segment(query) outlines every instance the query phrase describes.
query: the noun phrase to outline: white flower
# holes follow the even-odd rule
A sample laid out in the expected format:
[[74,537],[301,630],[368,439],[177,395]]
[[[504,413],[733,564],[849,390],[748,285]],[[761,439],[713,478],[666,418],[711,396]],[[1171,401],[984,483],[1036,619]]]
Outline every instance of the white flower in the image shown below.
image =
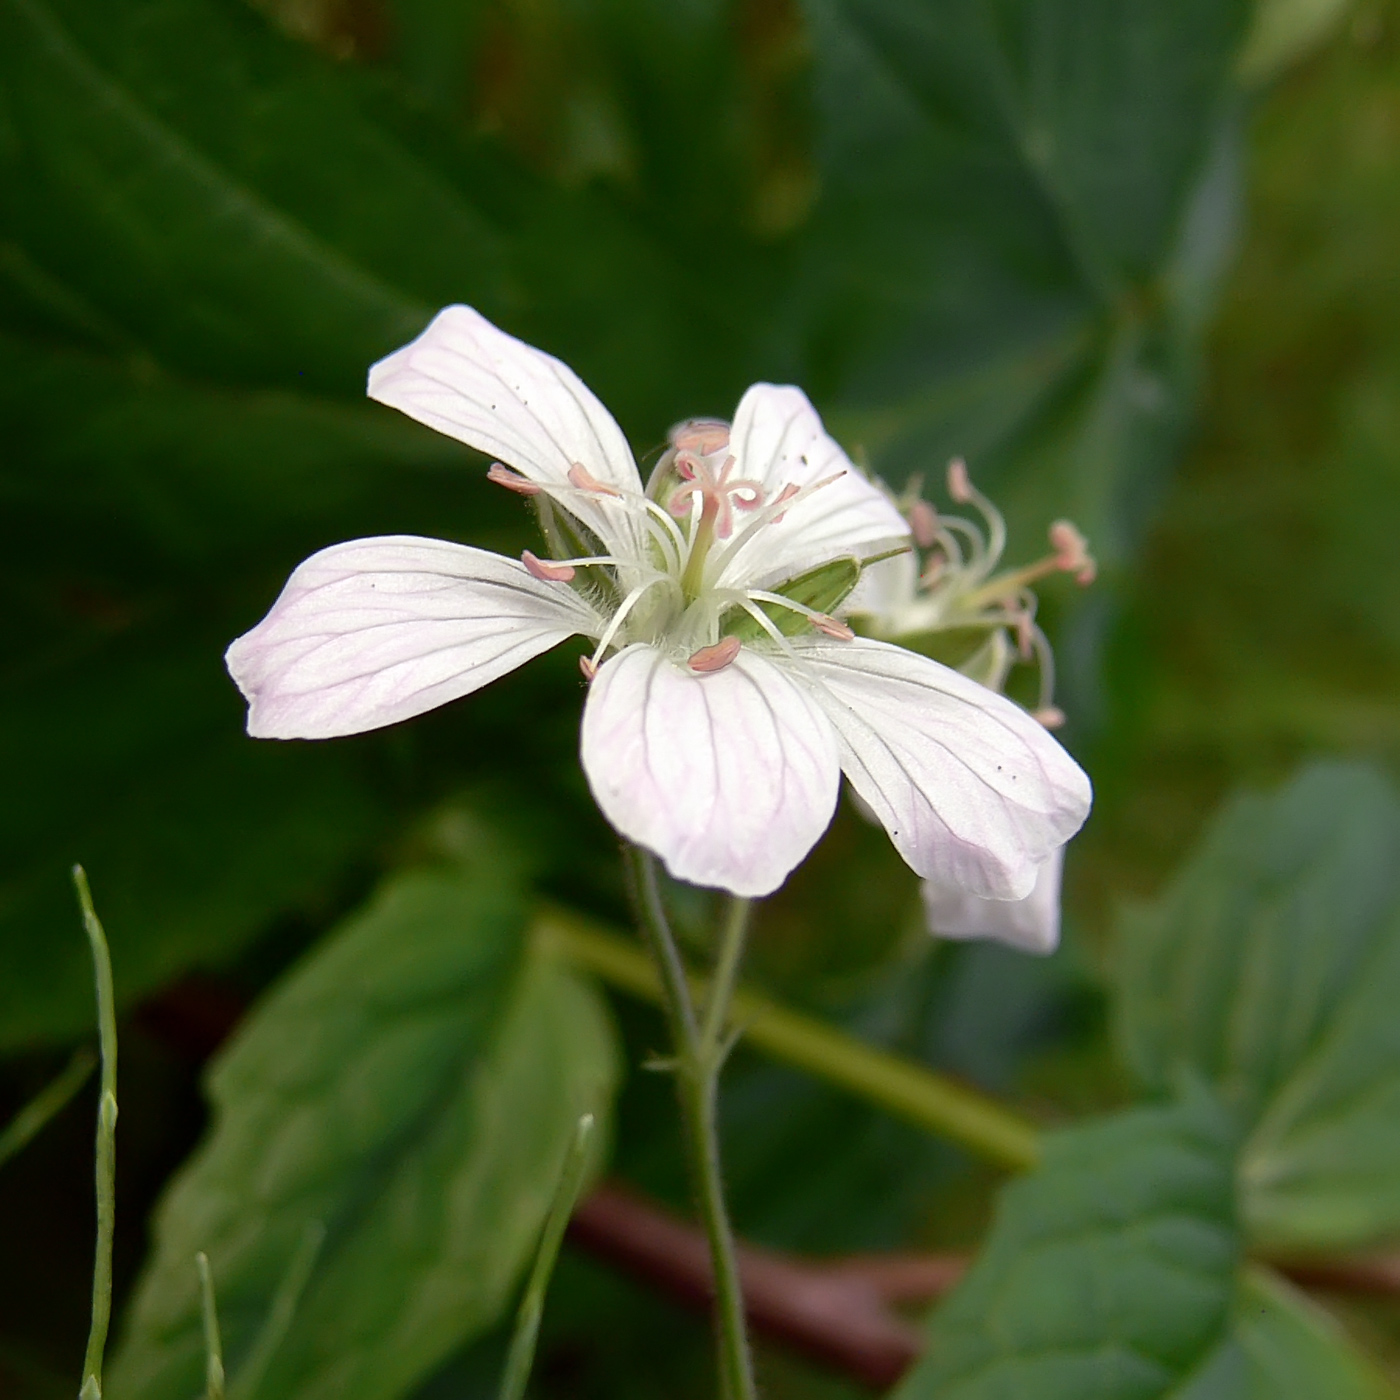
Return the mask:
[[1097,566],[1080,531],[1068,520],[1056,520],[1048,530],[1052,553],[1027,566],[998,571],[1007,540],[1005,521],[992,502],[973,486],[963,461],[953,460],[947,474],[948,490],[956,504],[973,506],[982,520],[940,513],[921,497],[917,478],[901,502],[917,549],[879,562],[866,571],[843,609],[864,631],[920,651],[938,654],[940,638],[972,638],[976,648],[957,657],[958,669],[1000,691],[1016,659],[1038,666],[1041,697],[1035,713],[1050,728],[1064,720],[1053,704],[1054,666],[1050,646],[1035,620],[1037,601],[1031,585],[1056,572],[1072,573],[1082,587],[1093,581]]
[[[939,513],[921,497],[917,480],[901,502],[918,550],[879,562],[865,572],[843,611],[870,633],[924,651],[958,651],[949,641],[962,640],[959,670],[995,690],[1001,690],[1016,659],[1037,664],[1041,695],[1033,716],[1049,729],[1063,722],[1062,714],[1052,703],[1054,667],[1049,643],[1035,621],[1036,599],[1030,585],[1055,572],[1071,572],[1082,586],[1093,581],[1096,566],[1082,535],[1069,521],[1056,521],[1049,530],[1052,553],[1029,566],[997,572],[1006,544],[1006,528],[999,510],[972,485],[964,463],[955,459],[948,471],[948,492],[958,504],[975,506],[982,522]],[[1041,862],[1032,890],[1020,899],[988,898],[946,882],[926,878],[921,889],[927,924],[932,934],[955,939],[992,938],[1029,952],[1050,953],[1059,945],[1062,847]]]
[[1014,705],[946,667],[877,639],[858,638],[831,615],[870,559],[907,542],[907,526],[890,501],[851,466],[799,389],[760,384],[746,391],[731,426],[704,419],[679,425],[646,490],[615,420],[567,366],[496,329],[470,308],[449,307],[414,341],[370,370],[370,395],[498,459],[491,478],[535,500],[554,558],[515,560],[463,545],[406,536],[358,540],[323,550],[298,567],[265,619],[228,649],[227,666],[250,703],[248,729],[253,736],[323,738],[390,725],[472,692],[573,634],[594,639],[581,741],[583,767],[604,814],[622,834],[657,853],[676,877],[754,897],[775,890],[823,833],[834,811],[842,769],[917,873],[984,897],[1015,899],[1029,894],[1041,863],[1081,825],[1091,800],[1088,779],[1053,739]]
[[1060,892],[1063,862],[1063,847],[1041,863],[1032,892],[1022,900],[997,900],[977,897],[959,889],[925,880],[920,888],[929,932],[957,940],[991,938],[1030,953],[1049,954],[1058,946],[1060,926]]

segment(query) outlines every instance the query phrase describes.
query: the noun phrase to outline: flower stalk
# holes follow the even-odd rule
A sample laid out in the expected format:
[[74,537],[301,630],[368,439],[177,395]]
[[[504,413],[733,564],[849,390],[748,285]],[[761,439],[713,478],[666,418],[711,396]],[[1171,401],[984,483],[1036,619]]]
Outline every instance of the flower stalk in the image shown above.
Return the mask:
[[734,1237],[724,1197],[718,1134],[718,1081],[732,1041],[729,1032],[730,1011],[749,922],[750,901],[735,897],[730,902],[721,932],[716,968],[701,1016],[697,1014],[689,980],[663,905],[655,857],[636,846],[626,848],[644,935],[658,971],[674,1049],[673,1069],[696,1201],[709,1246],[714,1278],[716,1335],[721,1391],[726,1400],[756,1400],[757,1393],[748,1339]]

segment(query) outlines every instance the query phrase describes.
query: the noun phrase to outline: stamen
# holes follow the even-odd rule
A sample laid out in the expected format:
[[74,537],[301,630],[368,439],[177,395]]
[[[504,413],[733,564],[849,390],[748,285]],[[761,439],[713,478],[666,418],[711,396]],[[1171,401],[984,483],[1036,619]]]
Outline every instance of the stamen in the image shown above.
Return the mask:
[[840,641],[854,641],[855,633],[851,628],[837,619],[824,614],[813,614],[810,619],[815,628],[826,635]]
[[622,627],[628,615],[639,600],[653,587],[659,584],[675,585],[675,581],[670,575],[658,573],[634,587],[622,601],[616,610],[595,647],[591,660],[595,667]]
[[568,583],[575,577],[575,570],[572,565],[541,560],[529,550],[524,550],[520,560],[531,576],[541,581]]
[[712,577],[719,578],[737,554],[759,530],[781,516],[780,503],[804,498],[844,477],[847,473],[843,469],[826,477],[802,487],[788,495],[786,489],[759,511],[754,518],[735,538],[728,542],[715,559]]
[[1091,584],[1096,576],[1096,562],[1088,552],[1087,541],[1080,531],[1068,520],[1057,520],[1049,528],[1049,539],[1055,554],[1055,565],[1059,570],[1076,574],[1076,581],[1083,585]]
[[960,458],[955,458],[949,464],[947,472],[947,483],[950,496],[959,504],[967,504],[973,500],[973,491],[965,462]]
[[753,589],[739,595],[742,600],[749,604],[759,601],[786,608],[804,618],[816,629],[838,640],[849,641],[854,639],[855,633],[850,627],[830,615],[818,612],[807,605],[773,592]]
[[498,462],[492,464],[488,470],[487,476],[489,481],[523,496],[534,496],[540,494],[542,487],[502,464]]
[[[786,484],[772,502],[772,506],[779,506],[789,501],[799,492],[800,488],[794,483]],[[776,525],[782,521],[787,512],[781,511],[773,516],[770,522]]]
[[929,549],[935,544],[938,534],[938,516],[933,507],[927,502],[917,498],[911,505],[907,513],[907,517],[913,536],[920,548]]
[[1032,717],[1047,729],[1054,730],[1062,727],[1065,722],[1065,713],[1056,706],[1046,706],[1032,712]]
[[725,668],[735,660],[741,648],[741,640],[732,636],[726,636],[717,643],[700,649],[691,655],[687,663],[691,670],[702,674],[716,672]]
[[589,656],[581,655],[578,659],[579,668],[586,681],[590,682],[596,677],[599,667]]
[[691,419],[675,425],[669,434],[672,444],[678,449],[707,456],[720,451],[728,446],[730,435],[729,425],[721,420],[703,419]]
[[579,489],[596,494],[614,497],[619,497],[623,494],[617,489],[598,480],[580,463],[575,462],[570,468],[567,475],[570,483]]

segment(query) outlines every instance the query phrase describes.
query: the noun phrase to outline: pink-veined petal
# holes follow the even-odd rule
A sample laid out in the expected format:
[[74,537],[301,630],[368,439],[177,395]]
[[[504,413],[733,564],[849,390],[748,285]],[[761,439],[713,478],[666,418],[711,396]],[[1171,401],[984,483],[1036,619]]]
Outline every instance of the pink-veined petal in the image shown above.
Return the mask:
[[806,677],[839,735],[842,769],[917,875],[988,899],[1022,899],[1031,893],[1041,864],[1081,827],[1093,799],[1088,777],[1045,729],[1011,701],[941,664],[888,643],[862,638],[843,643],[816,637],[797,640],[794,674]]
[[249,702],[248,733],[264,738],[324,738],[363,732],[404,720],[471,693],[577,632],[597,635],[601,621],[570,587],[534,579],[519,562],[486,551],[432,539],[406,536],[356,540],[321,550],[296,568],[264,620],[228,647],[227,668]]
[[730,436],[730,450],[736,459],[735,476],[760,481],[767,500],[775,500],[786,485],[804,486],[835,476],[840,478],[796,502],[777,522],[763,527],[729,559],[719,581],[725,586],[767,586],[841,556],[864,557],[908,538],[909,527],[888,497],[862,474],[825,430],[815,409],[799,388],[758,383],[748,388],[737,409]]
[[625,510],[614,497],[572,490],[567,476],[576,463],[602,485],[636,496],[643,489],[631,451],[613,416],[567,365],[497,328],[472,308],[458,305],[442,310],[416,339],[377,363],[369,371],[368,396],[500,460],[540,486],[568,491],[567,507],[613,550],[638,555],[643,537],[635,510]]
[[746,648],[723,670],[698,675],[651,646],[636,644],[606,661],[592,684],[582,719],[582,762],[604,816],[626,837],[658,854],[676,878],[754,898],[774,891],[809,851],[830,823],[839,790],[838,750],[828,721],[809,695],[772,662]]
[[977,897],[957,888],[925,881],[922,886],[922,896],[929,932],[951,939],[994,939],[1026,952],[1048,955],[1058,946],[1060,927],[1060,895],[1063,847],[1047,858],[1039,867],[1031,894],[1020,900],[995,900]]

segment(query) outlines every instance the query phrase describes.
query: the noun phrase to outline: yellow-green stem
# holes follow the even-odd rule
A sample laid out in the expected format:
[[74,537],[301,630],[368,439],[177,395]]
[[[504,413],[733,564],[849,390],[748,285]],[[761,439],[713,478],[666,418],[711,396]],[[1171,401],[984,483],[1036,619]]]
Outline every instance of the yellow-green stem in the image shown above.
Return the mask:
[[[948,1138],[997,1165],[1014,1171],[1035,1167],[1041,1153],[1037,1127],[994,1100],[906,1058],[866,1045],[851,1035],[741,988],[733,994],[729,1017],[752,1047],[856,1094],[922,1128]],[[592,925],[572,913],[551,909],[539,918],[536,934],[569,959],[629,994],[654,1003],[664,1003],[660,981],[649,959],[632,941]],[[704,979],[690,978],[694,996],[703,1001],[707,984]]]

